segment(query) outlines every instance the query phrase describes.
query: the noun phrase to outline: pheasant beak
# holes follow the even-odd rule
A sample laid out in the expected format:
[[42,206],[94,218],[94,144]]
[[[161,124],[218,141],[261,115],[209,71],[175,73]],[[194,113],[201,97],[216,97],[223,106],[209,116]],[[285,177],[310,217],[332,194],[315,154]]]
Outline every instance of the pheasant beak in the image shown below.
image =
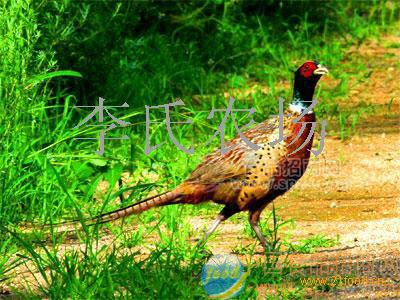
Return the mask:
[[330,72],[329,71],[327,68],[320,64],[318,64],[317,67],[318,68],[314,70],[313,74],[318,75],[323,75]]

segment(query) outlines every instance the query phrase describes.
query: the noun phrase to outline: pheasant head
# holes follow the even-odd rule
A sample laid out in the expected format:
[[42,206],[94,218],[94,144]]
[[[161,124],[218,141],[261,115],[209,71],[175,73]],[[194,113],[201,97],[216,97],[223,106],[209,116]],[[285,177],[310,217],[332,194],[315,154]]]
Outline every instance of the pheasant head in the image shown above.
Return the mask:
[[315,61],[308,61],[303,64],[299,67],[295,73],[294,86],[293,103],[300,106],[304,109],[311,105],[315,87],[318,81],[324,74],[328,73],[328,69],[319,63]]

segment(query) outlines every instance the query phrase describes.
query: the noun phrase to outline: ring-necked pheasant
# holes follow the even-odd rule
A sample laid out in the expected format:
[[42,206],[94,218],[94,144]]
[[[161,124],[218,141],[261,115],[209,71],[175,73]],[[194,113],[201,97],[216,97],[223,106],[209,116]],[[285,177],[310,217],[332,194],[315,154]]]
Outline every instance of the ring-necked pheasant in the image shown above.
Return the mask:
[[[124,208],[100,215],[91,220],[101,223],[112,221],[132,214],[136,214],[157,206],[183,203],[196,204],[209,200],[225,205],[210,229],[206,233],[203,239],[204,242],[220,223],[236,213],[243,211],[249,211],[249,222],[263,246],[267,248],[267,242],[258,225],[261,212],[273,200],[287,191],[304,173],[308,163],[313,140],[312,122],[316,122],[314,112],[310,111],[300,118],[297,123],[293,122],[305,109],[311,105],[315,86],[322,75],[329,71],[317,62],[309,61],[300,66],[295,73],[293,101],[286,111],[284,121],[283,128],[284,139],[272,147],[269,143],[278,139],[279,135],[279,125],[278,118],[272,118],[266,120],[244,133],[245,137],[253,143],[261,147],[257,150],[252,149],[238,136],[228,143],[227,147],[234,146],[230,151],[224,154],[217,150],[207,156],[203,162],[198,165],[189,178],[173,190],[144,200]],[[303,122],[309,122],[301,133]],[[305,141],[305,147],[298,150]],[[311,133],[311,139],[306,140]]]

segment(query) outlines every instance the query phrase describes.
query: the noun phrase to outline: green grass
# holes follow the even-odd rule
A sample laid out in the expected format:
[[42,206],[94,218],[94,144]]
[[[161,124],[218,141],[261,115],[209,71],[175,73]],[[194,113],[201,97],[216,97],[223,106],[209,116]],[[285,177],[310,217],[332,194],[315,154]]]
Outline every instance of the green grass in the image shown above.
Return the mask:
[[328,238],[323,235],[316,235],[301,241],[295,244],[296,243],[287,243],[287,245],[289,249],[289,251],[294,251],[298,253],[312,253],[316,251],[316,248],[326,247],[332,247],[338,244],[339,242],[339,236],[335,239]]
[[[142,199],[152,190],[161,191],[172,188],[188,176],[204,155],[219,145],[219,138],[205,146],[219,125],[223,114],[216,113],[213,119],[206,119],[211,109],[225,107],[227,102],[223,93],[230,89],[255,89],[251,95],[235,96],[235,108],[255,108],[254,120],[258,122],[277,111],[276,98],[290,99],[292,71],[306,59],[318,59],[331,69],[331,76],[339,81],[338,86],[318,86],[316,96],[320,101],[317,111],[319,118],[339,118],[342,139],[353,134],[360,115],[370,113],[362,108],[351,114],[341,112],[337,102],[347,98],[350,87],[350,76],[341,64],[349,47],[391,30],[400,10],[396,2],[320,2],[315,10],[315,3],[288,1],[278,5],[273,2],[262,3],[221,1],[210,1],[201,6],[194,4],[169,5],[162,2],[97,2],[8,0],[0,3],[0,55],[0,248],[0,279],[7,284],[16,274],[18,264],[26,264],[38,279],[36,283],[23,282],[24,289],[19,288],[12,291],[23,298],[43,298],[99,299],[116,297],[131,298],[207,298],[200,284],[200,273],[206,259],[208,247],[199,249],[189,240],[200,237],[201,232],[192,228],[187,218],[200,215],[211,222],[221,208],[214,204],[166,207],[146,212],[125,221],[125,226],[112,224],[99,228],[87,228],[74,235],[62,234],[36,226],[31,234],[21,231],[25,224],[55,223],[64,219],[79,219],[120,207],[120,191],[135,191],[124,200],[124,205]],[[93,127],[72,128],[90,113],[90,109],[74,108],[75,105],[95,105],[99,96],[107,99],[107,104],[120,105],[126,101],[130,107],[125,109],[109,109],[113,115],[132,124],[128,127],[111,131],[108,137],[130,136],[129,140],[106,140],[104,157],[99,157],[93,152],[98,146],[96,141],[74,139],[78,137],[96,137],[101,129]],[[148,156],[144,155],[145,135],[145,106],[172,102],[181,97],[186,105],[171,111],[171,120],[178,121],[193,120],[193,124],[174,124],[173,131],[178,141],[186,147],[195,146],[195,153],[191,156],[179,150],[168,138],[163,123],[151,125],[151,145],[168,142]],[[249,261],[252,270],[245,289],[238,298],[256,298],[255,284],[278,283],[285,281],[285,273],[273,276],[264,272],[266,266],[276,263],[272,257],[266,257],[267,262]],[[103,193],[96,193],[97,184],[105,181],[114,187],[124,172],[130,172],[134,182],[120,187],[119,191],[108,189]],[[275,227],[263,231],[271,233],[271,242],[277,251],[282,244],[276,237],[281,224],[277,215],[265,215],[263,221],[275,218]],[[364,80],[369,72],[362,63],[352,62],[355,79]],[[324,238],[315,237],[310,248],[304,241],[302,251],[329,244]],[[228,121],[225,134],[226,141],[236,135],[233,123]],[[165,115],[161,109],[150,112],[153,119],[162,122]],[[248,248],[234,250],[250,257],[257,242]],[[237,113],[240,126],[250,122],[245,113]],[[83,248],[61,249],[71,243],[80,243]],[[232,218],[233,222],[248,222],[241,214]],[[302,298],[302,289],[285,298]],[[112,241],[102,242],[106,236],[112,236]],[[245,234],[251,235],[249,228],[245,226]]]

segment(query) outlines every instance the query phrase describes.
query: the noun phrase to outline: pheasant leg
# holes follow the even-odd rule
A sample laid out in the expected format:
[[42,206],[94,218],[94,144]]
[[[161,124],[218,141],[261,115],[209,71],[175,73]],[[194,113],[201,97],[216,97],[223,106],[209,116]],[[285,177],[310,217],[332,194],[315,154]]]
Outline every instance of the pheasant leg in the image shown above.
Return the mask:
[[220,223],[226,219],[225,215],[219,214],[215,220],[212,226],[210,227],[201,240],[198,245],[200,245],[206,242],[206,241],[209,237],[216,229]]
[[259,226],[259,220],[261,212],[259,211],[250,211],[249,214],[249,222],[257,237],[264,248],[267,252],[271,252],[271,248],[261,230]]

